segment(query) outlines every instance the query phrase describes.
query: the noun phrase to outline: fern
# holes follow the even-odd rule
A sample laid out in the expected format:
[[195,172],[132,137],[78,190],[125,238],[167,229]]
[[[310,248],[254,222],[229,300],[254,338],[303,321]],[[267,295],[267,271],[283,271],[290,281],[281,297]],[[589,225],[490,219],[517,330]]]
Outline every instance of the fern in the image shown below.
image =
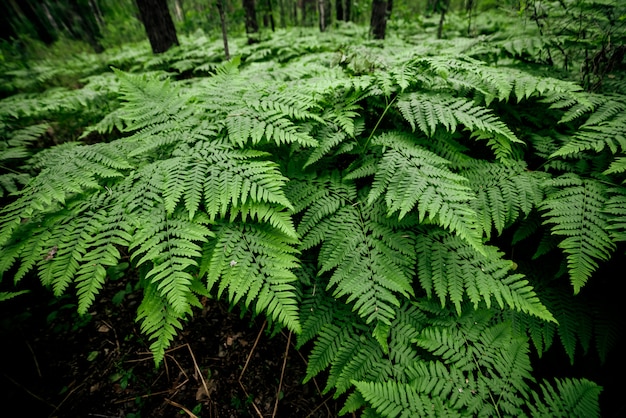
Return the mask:
[[602,388],[596,384],[585,379],[578,380],[568,379],[556,379],[556,391],[554,386],[547,382],[541,384],[542,396],[533,392],[535,404],[530,406],[532,416],[538,417],[547,415],[557,417],[584,416],[599,416],[599,407],[597,398]]
[[392,132],[374,139],[376,145],[389,146],[390,150],[385,152],[378,166],[371,191],[367,197],[370,205],[383,194],[390,214],[398,211],[401,220],[416,204],[420,223],[424,220],[428,213],[428,220],[452,231],[480,250],[481,244],[480,231],[476,228],[475,213],[467,207],[473,196],[465,184],[466,178],[453,173],[446,168],[446,161],[431,153],[412,144],[409,137]]
[[[333,296],[337,298],[344,297],[367,323],[378,320],[390,325],[395,309],[400,303],[396,293],[408,298],[413,292],[411,285],[411,272],[414,262],[411,249],[412,243],[411,236],[395,228],[385,220],[384,208],[379,204],[376,210],[362,210],[363,202],[350,202],[345,200],[343,206],[333,208],[334,202],[328,198],[328,204],[319,206],[313,205],[303,218],[303,222],[307,222],[309,218],[319,219],[317,225],[309,229],[299,227],[299,231],[307,231],[303,238],[303,249],[308,249],[321,243],[319,274],[332,271],[327,288],[334,288]],[[325,211],[320,214],[318,210]]]
[[484,247],[485,255],[481,254],[457,238],[435,231],[421,234],[417,241],[418,272],[421,286],[429,297],[437,295],[443,307],[449,298],[454,305],[458,314],[462,313],[462,303],[466,294],[476,309],[483,302],[490,308],[492,296],[501,308],[507,305],[512,309],[520,310],[548,321],[554,321],[554,317],[540,301],[532,288],[521,274],[508,274],[513,268],[513,263],[502,259],[496,248],[488,246]]
[[[0,274],[22,287],[33,274],[56,295],[76,292],[79,313],[87,313],[107,282],[106,270],[128,259],[143,296],[136,315],[158,363],[199,304],[199,295],[225,298],[231,305],[260,314],[298,334],[298,347],[312,343],[305,381],[327,371],[324,392],[346,400],[341,414],[361,412],[363,416],[554,416],[565,413],[596,417],[599,387],[585,380],[535,381],[529,353],[560,349],[571,361],[595,347],[603,360],[618,337],[610,315],[597,308],[598,298],[586,297],[610,286],[588,286],[608,260],[619,268],[623,263],[614,253],[625,239],[623,95],[582,92],[576,83],[538,75],[554,42],[542,38],[498,40],[485,38],[433,41],[414,35],[409,44],[397,37],[385,45],[354,43],[365,32],[354,26],[341,26],[320,41],[312,32],[280,31],[257,44],[238,47],[239,57],[219,65],[220,44],[201,36],[189,37],[180,47],[157,57],[122,48],[107,58],[115,67],[143,71],[140,75],[117,70],[85,78],[82,90],[59,88],[40,94],[16,94],[0,101],[2,165],[13,171],[0,175],[4,205],[0,210]],[[57,117],[77,119],[60,145],[35,153],[35,144],[55,127]],[[68,139],[96,140],[101,135],[108,140],[89,145]]]
[[203,250],[203,262],[200,272],[201,277],[206,276],[209,290],[218,283],[218,296],[228,289],[230,303],[237,303],[245,296],[244,304],[249,307],[254,301],[256,313],[265,312],[276,321],[285,325],[294,332],[300,332],[301,328],[298,313],[294,282],[298,279],[291,270],[298,267],[298,260],[294,255],[298,251],[288,243],[293,243],[293,239],[277,230],[263,225],[227,223],[220,226],[216,231],[216,239],[207,244]]
[[584,180],[573,174],[566,174],[548,182],[552,188],[542,206],[545,211],[546,222],[555,225],[551,228],[553,234],[566,237],[558,245],[566,252],[571,284],[574,289],[574,293],[578,293],[598,266],[597,260],[608,260],[616,246],[609,236],[607,218],[603,210],[607,200],[606,187],[600,182],[588,179]]
[[487,140],[487,144],[493,149],[496,156],[501,159],[505,158],[510,155],[512,143],[522,143],[505,124],[490,113],[488,109],[477,105],[465,99],[457,98],[443,94],[425,93],[412,93],[404,95],[398,100],[397,105],[403,116],[411,125],[413,131],[418,128],[428,136],[434,135],[437,126],[442,125],[450,132],[456,131],[458,125],[464,125],[466,129],[470,130],[473,137]]
[[470,184],[476,195],[476,199],[471,201],[473,210],[480,215],[483,231],[489,239],[493,227],[500,235],[509,226],[519,219],[522,215],[527,216],[542,203],[544,197],[542,184],[545,180],[545,176],[540,173],[527,171],[524,164],[514,162],[502,163],[471,162],[464,167],[464,174],[470,180]]

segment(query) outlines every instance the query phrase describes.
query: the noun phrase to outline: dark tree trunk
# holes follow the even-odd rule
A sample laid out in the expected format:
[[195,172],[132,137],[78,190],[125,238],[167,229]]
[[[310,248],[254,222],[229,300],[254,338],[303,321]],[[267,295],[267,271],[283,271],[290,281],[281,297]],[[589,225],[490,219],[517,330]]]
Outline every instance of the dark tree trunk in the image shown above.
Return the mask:
[[284,5],[285,0],[278,0],[279,8],[280,24],[282,28],[286,28],[286,18],[285,3]]
[[246,32],[248,40],[248,44],[252,44],[258,42],[258,37],[255,35],[258,34],[259,28],[257,19],[256,14],[256,10],[254,0],[243,0],[243,6],[245,13],[245,24]]
[[294,25],[297,25],[298,23],[298,3],[297,1],[293,1],[293,5],[292,14],[293,20],[292,20]]
[[345,6],[344,17],[344,21],[348,22],[349,21],[351,20],[352,0],[345,0]]
[[75,38],[84,40],[93,48],[96,53],[100,53],[104,51],[104,49],[100,41],[101,35],[96,16],[90,4],[86,1],[70,0],[69,3],[72,9],[69,24],[70,31]]
[[273,33],[275,30],[275,23],[274,19],[273,14],[272,0],[268,0],[266,1],[267,5],[267,11],[264,17],[264,19],[265,25],[266,27],[268,22],[270,26]]
[[33,26],[39,39],[47,45],[50,45],[58,39],[57,33],[49,25],[48,19],[43,16],[45,13],[41,8],[39,3],[35,1],[35,5],[31,4],[31,1],[24,1],[21,6],[24,15]]
[[387,18],[388,20],[391,16],[393,5],[393,0],[387,0],[387,8],[386,10],[387,14]]
[[217,0],[217,6],[219,13],[221,23],[221,27],[224,47],[225,56],[226,60],[230,60],[230,55],[229,51],[227,31],[225,13],[224,11],[223,0]]
[[343,21],[344,19],[344,13],[343,0],[336,0],[336,20],[339,21]]
[[440,39],[442,38],[444,21],[445,21],[445,17],[447,10],[448,10],[450,1],[448,0],[437,0],[439,1],[435,4],[437,8],[440,13],[440,18],[438,26],[437,34],[437,38]]
[[10,6],[14,6],[18,11],[22,11],[14,4],[11,5],[7,2],[0,2],[0,39],[6,40],[17,39],[17,33],[13,25],[13,21],[17,19],[16,15],[17,15],[16,11]]
[[317,5],[317,0],[302,0],[302,21],[304,26],[312,26],[315,24],[315,20]]
[[371,25],[370,29],[374,39],[384,39],[385,37],[386,26],[387,16],[387,1],[379,0],[373,0],[372,6]]
[[176,33],[175,27],[168,9],[167,0],[136,0],[140,15],[150,42],[152,50],[155,54],[165,52],[171,47],[179,44]]

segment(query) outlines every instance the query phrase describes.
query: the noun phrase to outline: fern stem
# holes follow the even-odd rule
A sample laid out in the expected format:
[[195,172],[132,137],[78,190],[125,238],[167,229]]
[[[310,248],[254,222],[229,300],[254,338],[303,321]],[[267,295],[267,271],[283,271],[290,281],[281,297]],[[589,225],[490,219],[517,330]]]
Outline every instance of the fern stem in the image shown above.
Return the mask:
[[0,165],[0,169],[1,167],[4,171],[5,170],[9,171],[15,174],[23,174],[19,172],[3,165]]
[[397,94],[387,105],[384,110],[370,134],[362,149],[364,151],[366,150],[373,136],[382,120],[389,109],[393,104],[397,98],[398,96]]
[[[498,418],[502,418],[498,407],[499,400],[497,401],[495,400],[491,391],[489,389],[488,394],[491,401],[494,406],[496,414],[497,414]],[[472,359],[474,363],[476,366],[477,370],[480,375],[483,375],[479,364],[476,358],[474,351],[472,351]],[[467,346],[469,346],[469,344],[467,340],[468,339],[464,337],[464,341]]]

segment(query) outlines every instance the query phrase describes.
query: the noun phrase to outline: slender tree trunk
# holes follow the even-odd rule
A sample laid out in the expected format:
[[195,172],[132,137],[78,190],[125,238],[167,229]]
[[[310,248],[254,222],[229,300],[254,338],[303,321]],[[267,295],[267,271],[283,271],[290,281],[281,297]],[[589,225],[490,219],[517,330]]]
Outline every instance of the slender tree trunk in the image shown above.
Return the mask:
[[437,38],[440,39],[442,38],[444,21],[445,21],[445,16],[447,11],[449,7],[450,1],[448,0],[439,0],[437,4],[437,6],[439,9],[441,14],[438,26],[437,34]]
[[140,15],[150,42],[152,50],[155,54],[164,52],[175,45],[179,45],[174,24],[168,9],[167,0],[136,0]]
[[256,15],[256,10],[254,0],[243,0],[243,6],[245,13],[245,24],[246,32],[248,40],[248,44],[252,44],[258,42],[258,38],[257,36],[259,29],[258,23]]
[[183,7],[182,4],[182,0],[175,0],[174,3],[174,11],[177,21],[183,21],[184,17]]
[[321,32],[325,32],[325,31],[330,24],[330,10],[329,0],[318,0],[319,24],[319,28]]
[[373,0],[372,5],[371,26],[370,30],[375,40],[376,39],[381,39],[381,40],[385,38],[386,25],[387,17],[387,1],[381,0]]
[[219,13],[220,17],[222,34],[224,47],[225,57],[226,60],[230,60],[230,56],[228,44],[228,41],[225,12],[224,14],[223,0],[217,0],[217,6]]
[[344,17],[344,21],[346,21],[347,22],[351,20],[352,2],[352,0],[345,0],[345,6]]
[[102,12],[99,7],[97,0],[89,0],[89,4],[95,18],[100,28],[104,25],[104,21]]

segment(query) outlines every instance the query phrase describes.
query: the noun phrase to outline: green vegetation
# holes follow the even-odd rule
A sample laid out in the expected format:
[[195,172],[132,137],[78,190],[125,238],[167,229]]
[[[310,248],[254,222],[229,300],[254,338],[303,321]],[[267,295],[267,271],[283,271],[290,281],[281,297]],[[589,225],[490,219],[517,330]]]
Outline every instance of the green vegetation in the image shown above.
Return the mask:
[[[283,327],[297,335],[299,347],[312,343],[306,380],[328,370],[325,392],[345,397],[344,413],[358,412],[364,416],[600,416],[600,387],[585,376],[538,376],[531,361],[557,347],[573,364],[581,351],[605,360],[620,337],[619,290],[613,272],[623,271],[626,234],[626,86],[623,62],[624,8],[606,1],[578,2],[546,24],[547,15],[534,13],[522,38],[516,16],[482,13],[473,20],[470,32],[484,35],[467,39],[467,19],[448,14],[444,39],[435,40],[436,25],[390,22],[386,41],[369,41],[367,28],[343,22],[321,33],[311,29],[281,29],[250,45],[240,36],[231,40],[232,61],[222,62],[222,43],[199,32],[180,38],[181,45],[153,57],[146,43],[130,44],[95,55],[83,55],[65,64],[45,60],[20,69],[5,63],[0,106],[0,199],[0,268],[4,298],[24,290],[24,278],[34,275],[57,296],[76,293],[78,314],[85,314],[108,280],[127,280],[144,292],[137,316],[159,366],[169,345],[204,296],[225,298],[234,306],[266,316],[276,331]],[[584,15],[574,34],[566,21]]]

